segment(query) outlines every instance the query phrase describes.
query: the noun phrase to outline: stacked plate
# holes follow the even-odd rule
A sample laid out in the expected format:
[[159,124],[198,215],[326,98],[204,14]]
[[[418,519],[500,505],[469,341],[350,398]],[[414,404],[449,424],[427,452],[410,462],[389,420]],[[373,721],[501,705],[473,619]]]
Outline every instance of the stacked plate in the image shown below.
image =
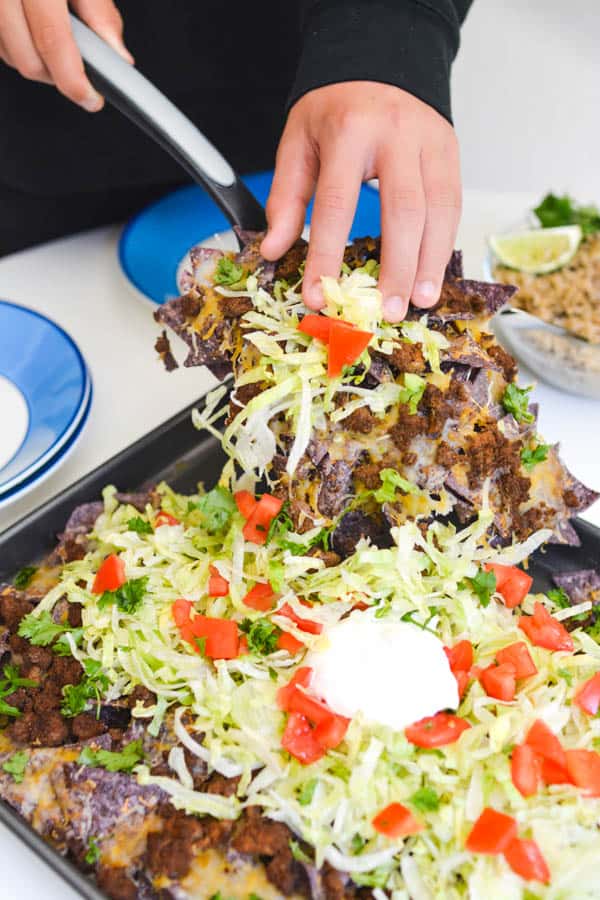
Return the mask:
[[12,502],[42,482],[63,463],[78,441],[88,417],[92,396],[92,382],[85,362],[76,344],[62,328],[36,311],[0,299],[0,508]]

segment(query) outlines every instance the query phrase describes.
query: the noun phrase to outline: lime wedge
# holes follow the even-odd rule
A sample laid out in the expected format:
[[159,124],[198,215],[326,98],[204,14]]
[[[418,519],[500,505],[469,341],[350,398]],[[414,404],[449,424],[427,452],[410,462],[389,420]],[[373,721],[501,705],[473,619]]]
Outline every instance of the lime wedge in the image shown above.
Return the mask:
[[564,266],[572,259],[578,248],[582,237],[582,232],[579,224],[561,227],[541,229],[494,235],[489,238],[490,247],[500,263],[505,266],[530,274],[542,274],[551,272]]

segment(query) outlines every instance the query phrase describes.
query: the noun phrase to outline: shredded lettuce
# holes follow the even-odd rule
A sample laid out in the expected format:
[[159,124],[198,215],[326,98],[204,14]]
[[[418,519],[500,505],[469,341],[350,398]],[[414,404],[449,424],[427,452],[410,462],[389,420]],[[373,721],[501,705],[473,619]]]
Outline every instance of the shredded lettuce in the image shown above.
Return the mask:
[[[487,666],[500,648],[525,638],[518,626],[519,611],[507,610],[495,593],[482,605],[477,578],[485,561],[518,560],[545,537],[543,533],[498,554],[485,544],[491,513],[485,507],[476,522],[462,530],[437,521],[424,532],[412,521],[392,530],[393,546],[379,549],[362,540],[353,555],[332,568],[288,548],[311,543],[312,536],[294,534],[284,519],[267,547],[244,542],[241,516],[233,510],[218,533],[201,513],[210,494],[179,495],[162,486],[157,490],[181,516],[181,526],[150,533],[130,531],[131,506],[117,504],[113,490],[105,491],[105,507],[95,526],[92,551],[64,567],[60,583],[48,593],[34,613],[45,623],[61,597],[82,605],[83,632],[77,652],[86,669],[81,703],[93,703],[99,695],[119,697],[141,683],[158,695],[155,708],[135,707],[133,717],[149,719],[153,735],[170,730],[177,742],[168,756],[172,776],[152,776],[146,765],[134,769],[140,784],[155,784],[167,792],[175,806],[194,814],[235,819],[245,804],[256,804],[313,847],[316,866],[326,862],[347,872],[357,882],[397,898],[523,897],[524,884],[500,858],[478,858],[464,851],[465,836],[486,804],[516,815],[522,833],[534,835],[552,871],[552,886],[535,886],[538,897],[594,896],[600,847],[600,802],[568,786],[555,786],[525,800],[512,785],[509,754],[536,718],[543,719],[567,747],[595,748],[600,740],[600,719],[587,717],[571,702],[579,684],[600,670],[600,645],[580,629],[572,632],[576,653],[556,653],[529,646],[539,674],[521,683],[514,703],[501,704],[486,695],[478,681],[471,682],[458,711],[473,726],[455,743],[432,753],[415,747],[400,733],[355,717],[343,743],[312,765],[303,766],[280,749],[285,716],[276,703],[276,692],[302,663],[305,650],[293,656],[277,647],[272,636],[288,629],[309,650],[316,640],[279,612],[285,602],[304,618],[311,602],[310,618],[327,628],[351,612],[358,599],[396,621],[409,619],[430,629],[448,646],[466,637],[474,642],[477,665]],[[209,661],[182,640],[172,615],[172,603],[181,596],[192,600],[198,613],[235,619],[249,636],[250,653],[237,659]],[[143,601],[131,611],[114,603],[103,605],[91,591],[95,573],[107,553],[118,553],[124,561],[128,579],[146,579]],[[393,799],[410,807],[425,825],[424,831],[403,841],[391,841],[374,831],[372,818]],[[195,790],[183,753],[183,747],[226,777],[240,776],[237,794],[228,798]],[[268,579],[276,567],[279,597],[272,615],[247,609],[242,598],[252,584]],[[231,582],[228,597],[212,598],[206,594],[211,564]],[[408,488],[387,473],[381,487],[394,491]],[[560,614],[560,605],[545,597],[547,608]],[[528,597],[523,608],[530,611],[535,598]],[[371,614],[353,610],[353,617]]]

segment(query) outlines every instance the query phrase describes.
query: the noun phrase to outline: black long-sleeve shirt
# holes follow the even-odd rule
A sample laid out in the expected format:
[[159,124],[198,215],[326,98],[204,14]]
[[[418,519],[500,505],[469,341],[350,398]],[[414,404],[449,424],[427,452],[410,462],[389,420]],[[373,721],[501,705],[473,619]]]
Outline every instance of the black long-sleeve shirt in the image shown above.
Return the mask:
[[[271,167],[287,108],[307,91],[331,83],[350,80],[374,80],[396,85],[418,96],[450,120],[449,76],[451,64],[458,48],[460,27],[472,0],[258,0],[254,3],[228,3],[218,0],[118,0],[124,18],[126,43],[136,58],[137,66],[205,132],[241,172]],[[147,191],[158,191],[185,179],[181,171],[164,152],[111,107],[93,116],[77,108],[51,88],[26,81],[0,62],[0,252],[128,213],[128,209],[110,199],[131,195],[133,205],[144,199]],[[31,220],[38,203],[46,228]],[[88,218],[70,214],[71,207],[84,210],[87,201]],[[22,236],[11,243],[11,228]]]

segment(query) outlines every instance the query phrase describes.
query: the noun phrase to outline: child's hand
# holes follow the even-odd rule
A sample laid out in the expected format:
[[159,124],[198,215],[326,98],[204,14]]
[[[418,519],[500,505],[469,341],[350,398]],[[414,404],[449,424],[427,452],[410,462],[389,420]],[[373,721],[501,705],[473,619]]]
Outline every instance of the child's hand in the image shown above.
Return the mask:
[[[104,100],[93,87],[85,74],[82,59],[73,37],[68,14],[67,0],[0,0],[0,59],[14,68],[27,79],[53,84],[68,98],[91,113],[102,109]],[[125,59],[132,64],[133,59],[124,45],[122,37],[123,25],[121,17],[112,0],[75,0],[70,5],[75,13]]]
[[445,268],[453,248],[461,210],[461,189],[458,146],[453,127],[431,107],[397,87],[379,83],[358,81],[331,85],[308,92],[292,107],[279,147],[274,181],[267,206],[269,230],[261,249],[267,259],[279,258],[302,232],[307,204],[315,192],[309,249],[304,278],[303,295],[306,305],[315,310],[323,305],[319,281],[322,274],[338,277],[362,182],[373,177],[380,179],[382,250],[380,285],[387,320],[394,322],[404,318],[410,299],[417,307],[428,308],[438,300]]

